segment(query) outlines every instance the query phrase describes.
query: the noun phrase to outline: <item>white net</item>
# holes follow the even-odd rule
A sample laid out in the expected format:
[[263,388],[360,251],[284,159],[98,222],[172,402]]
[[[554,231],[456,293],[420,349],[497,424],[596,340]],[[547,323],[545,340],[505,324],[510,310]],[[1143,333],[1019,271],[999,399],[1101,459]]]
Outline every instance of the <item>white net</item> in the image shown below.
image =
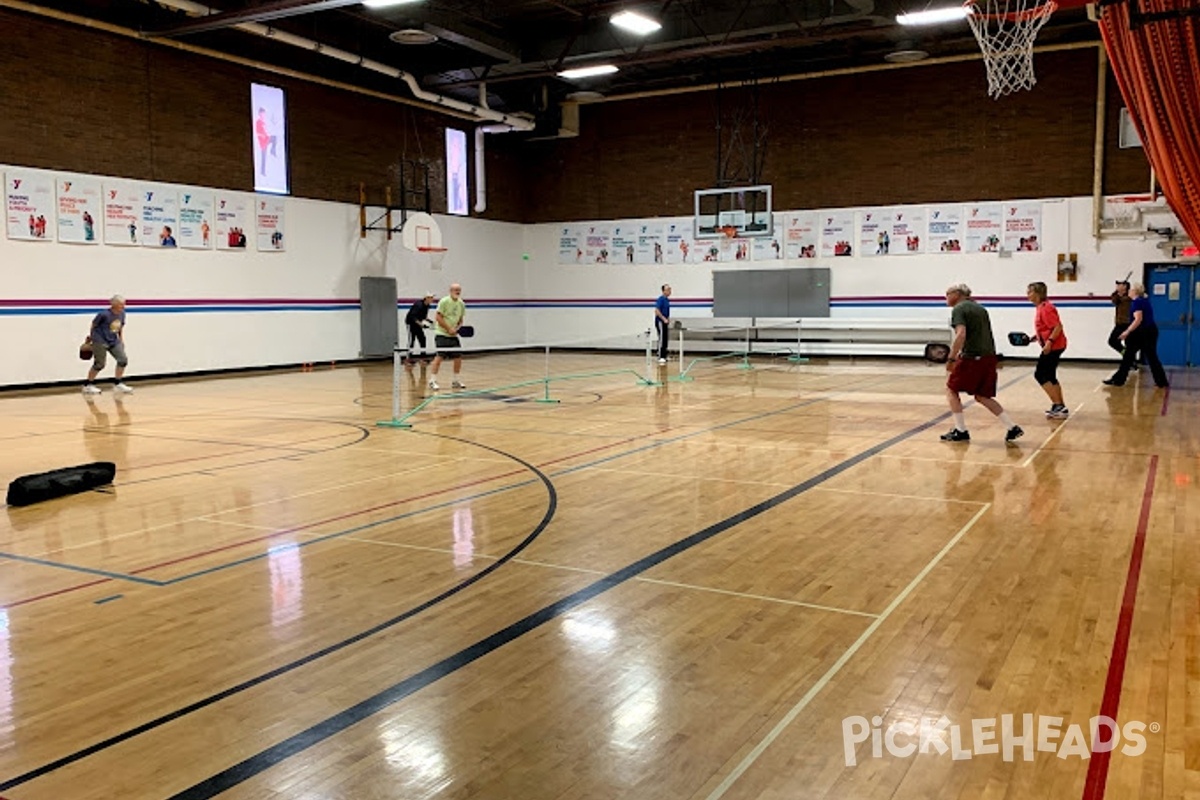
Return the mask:
[[1037,83],[1033,68],[1033,45],[1038,33],[1058,5],[1052,0],[1043,3],[1038,0],[969,0],[964,4],[968,11],[967,19],[981,47],[988,80],[988,95],[994,98],[1019,90],[1031,88]]

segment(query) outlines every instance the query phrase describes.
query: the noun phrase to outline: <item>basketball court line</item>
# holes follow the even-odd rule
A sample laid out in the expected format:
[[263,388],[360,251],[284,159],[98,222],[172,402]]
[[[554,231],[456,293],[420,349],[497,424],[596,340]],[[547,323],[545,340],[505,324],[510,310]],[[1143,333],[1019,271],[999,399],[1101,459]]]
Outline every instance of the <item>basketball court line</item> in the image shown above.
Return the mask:
[[985,505],[985,501],[975,501],[952,498],[927,496],[921,496],[873,491],[835,488],[822,486],[815,489],[817,491],[840,493],[868,496],[910,500],[977,505]]
[[750,768],[811,702],[833,679],[849,661],[965,535],[991,509],[992,503],[983,506],[942,548],[847,649],[825,673],[734,768],[708,796],[706,800],[720,800],[746,771]]
[[1033,461],[1045,448],[1063,429],[1067,425],[1075,418],[1086,403],[1080,403],[1072,414],[1052,431],[1050,434],[1034,452],[1021,466],[1024,467],[1029,467]]

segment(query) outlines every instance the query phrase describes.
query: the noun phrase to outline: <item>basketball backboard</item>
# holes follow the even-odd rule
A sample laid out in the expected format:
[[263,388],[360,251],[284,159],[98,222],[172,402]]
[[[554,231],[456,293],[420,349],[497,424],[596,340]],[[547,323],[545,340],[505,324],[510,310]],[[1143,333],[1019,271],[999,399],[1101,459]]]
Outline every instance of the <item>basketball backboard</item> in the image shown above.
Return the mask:
[[695,191],[695,239],[771,236],[773,232],[772,191],[769,185],[699,190]]

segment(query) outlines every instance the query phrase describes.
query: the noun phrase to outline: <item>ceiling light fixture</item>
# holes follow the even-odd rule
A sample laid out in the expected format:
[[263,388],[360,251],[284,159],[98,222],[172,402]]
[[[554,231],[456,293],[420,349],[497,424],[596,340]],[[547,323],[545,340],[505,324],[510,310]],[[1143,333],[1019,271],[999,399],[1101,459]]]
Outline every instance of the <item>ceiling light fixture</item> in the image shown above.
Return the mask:
[[604,64],[565,70],[557,73],[558,77],[570,80],[615,73],[619,68],[611,64]]
[[950,22],[965,19],[969,13],[963,5],[944,8],[934,9],[897,15],[896,22],[902,25],[929,25]]
[[661,23],[635,12],[626,10],[613,15],[610,19],[611,24],[638,35],[647,35],[661,29]]

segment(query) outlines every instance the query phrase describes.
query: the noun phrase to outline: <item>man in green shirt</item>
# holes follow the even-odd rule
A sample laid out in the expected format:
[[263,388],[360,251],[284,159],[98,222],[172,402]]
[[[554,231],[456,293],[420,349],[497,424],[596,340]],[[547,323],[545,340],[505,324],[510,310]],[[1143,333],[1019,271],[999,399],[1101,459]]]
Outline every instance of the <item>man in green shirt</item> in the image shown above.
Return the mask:
[[946,290],[946,303],[952,308],[951,323],[954,333],[947,365],[949,375],[946,392],[955,427],[940,437],[944,441],[954,442],[969,441],[971,437],[966,427],[960,393],[965,392],[974,396],[976,401],[1000,419],[1007,429],[1005,441],[1011,444],[1024,433],[995,399],[998,379],[997,372],[997,356],[988,312],[971,298],[971,290],[966,284],[957,284]]
[[450,285],[449,294],[438,302],[436,309],[435,342],[437,353],[431,365],[432,376],[429,382],[429,388],[434,391],[440,390],[436,378],[443,358],[443,350],[449,351],[449,357],[453,359],[453,378],[452,388],[461,390],[467,388],[459,379],[462,363],[462,352],[458,333],[465,315],[465,305],[461,298],[461,286],[457,283]]

